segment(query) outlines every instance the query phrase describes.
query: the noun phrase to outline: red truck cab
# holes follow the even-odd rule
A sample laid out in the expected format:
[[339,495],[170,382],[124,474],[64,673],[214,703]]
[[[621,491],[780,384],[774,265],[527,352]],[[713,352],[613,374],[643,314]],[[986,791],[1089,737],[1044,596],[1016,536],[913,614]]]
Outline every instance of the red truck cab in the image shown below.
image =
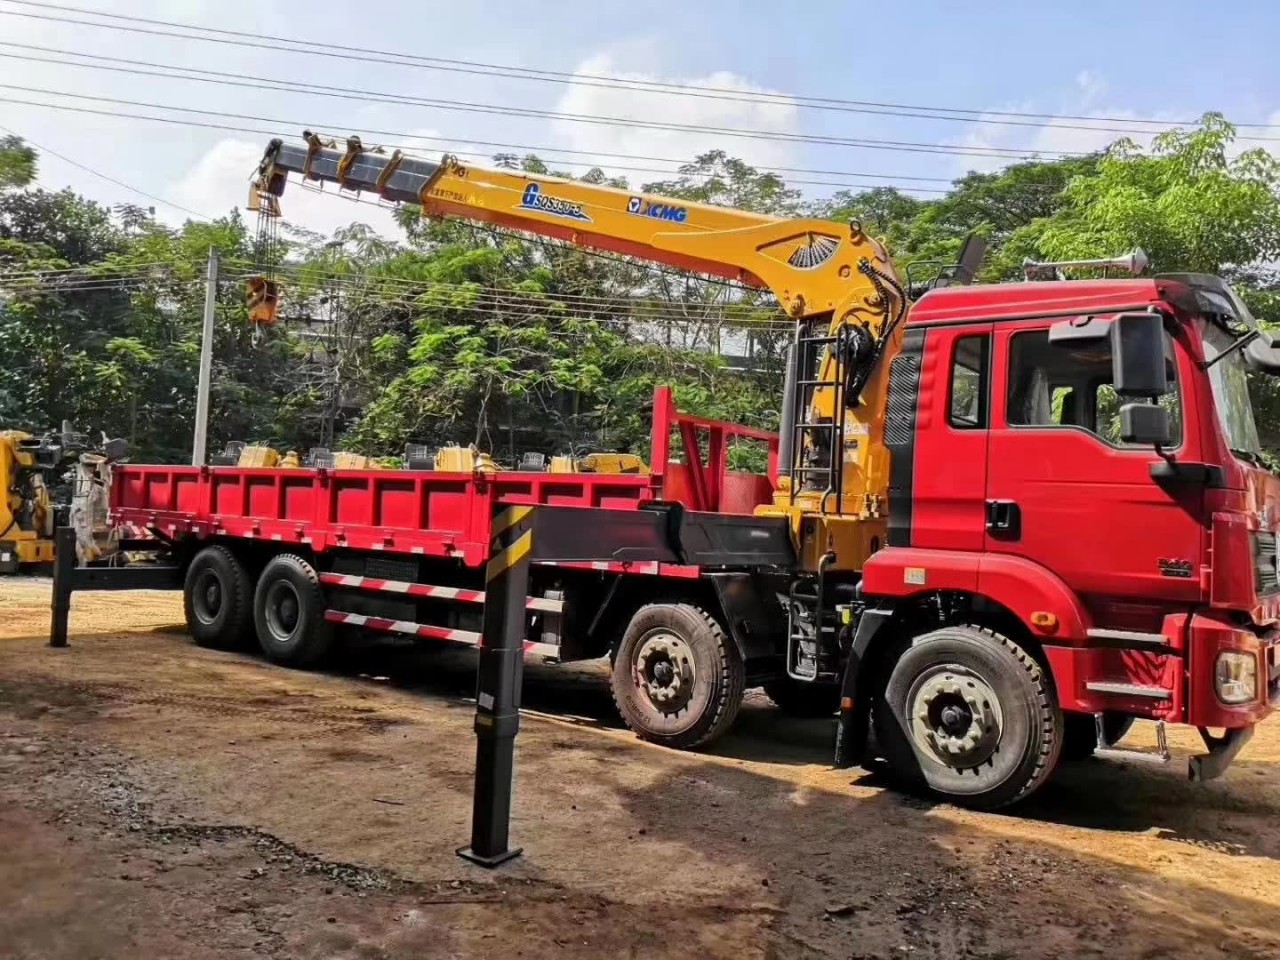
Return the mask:
[[[1246,370],[1275,368],[1269,341],[1229,286],[1214,276],[1180,275],[1117,280],[1039,282],[937,289],[913,305],[899,363],[909,372],[891,385],[890,409],[910,410],[913,423],[893,453],[889,543],[866,564],[861,590],[882,623],[911,602],[963,602],[986,612],[978,621],[1018,634],[1051,682],[1050,695],[1064,714],[1062,750],[1078,754],[1122,732],[1131,717],[1196,725],[1210,749],[1191,763],[1190,776],[1201,780],[1219,775],[1262,719],[1280,703],[1280,576],[1277,572],[1280,480],[1266,464],[1250,403]],[[1108,331],[1124,317],[1156,316],[1154,350],[1163,350],[1166,387],[1136,411],[1167,425],[1165,443],[1127,442],[1134,412],[1116,388],[1118,338]],[[947,699],[942,683],[903,702],[902,723],[922,767],[947,758],[935,749],[946,728],[930,711]],[[1020,790],[1033,788],[1039,771],[1057,760],[1028,758]],[[867,650],[879,623],[864,616],[853,657]],[[892,394],[895,388],[913,394],[911,404]],[[846,682],[846,713],[856,688]]]

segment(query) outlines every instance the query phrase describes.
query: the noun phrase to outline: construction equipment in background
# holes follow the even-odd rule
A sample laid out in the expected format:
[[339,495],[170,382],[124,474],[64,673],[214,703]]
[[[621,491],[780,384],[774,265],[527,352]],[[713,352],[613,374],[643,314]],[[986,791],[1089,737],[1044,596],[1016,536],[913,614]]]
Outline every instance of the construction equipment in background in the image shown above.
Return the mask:
[[108,505],[112,464],[125,456],[125,441],[104,439],[101,450],[90,450],[87,438],[64,421],[60,432],[37,436],[18,430],[0,431],[0,489],[5,492],[0,504],[0,574],[10,574],[51,564],[55,558],[54,528],[71,525],[77,532],[77,554],[81,564],[102,561],[115,553],[114,531],[109,522]]

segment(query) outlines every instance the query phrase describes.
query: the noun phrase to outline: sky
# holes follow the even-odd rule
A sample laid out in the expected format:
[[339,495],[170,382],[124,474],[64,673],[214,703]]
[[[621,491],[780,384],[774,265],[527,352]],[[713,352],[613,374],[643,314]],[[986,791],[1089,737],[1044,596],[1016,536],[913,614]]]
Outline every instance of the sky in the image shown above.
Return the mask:
[[[1187,0],[1039,4],[994,0],[979,4],[916,0],[885,6],[816,0],[792,5],[741,0],[630,2],[566,0],[382,0],[368,4],[323,0],[69,0],[58,7],[0,0],[0,127],[29,139],[41,152],[39,185],[52,189],[69,187],[103,203],[154,206],[157,217],[176,225],[194,213],[212,219],[245,204],[251,173],[272,135],[299,139],[305,127],[341,138],[358,131],[365,143],[408,145],[425,157],[448,151],[482,164],[504,144],[541,148],[543,155],[599,165],[638,184],[664,172],[715,147],[764,168],[795,167],[837,174],[793,174],[809,197],[827,196],[844,186],[895,185],[929,197],[969,169],[993,170],[1010,160],[989,154],[993,148],[1047,152],[1096,150],[1119,136],[1125,123],[1030,119],[1000,124],[987,111],[1119,118],[1148,131],[1216,109],[1240,124],[1271,124],[1240,133],[1275,140],[1241,143],[1280,151],[1280,59],[1274,56],[1280,4],[1241,0],[1228,18]],[[93,19],[74,8],[251,32],[266,46],[282,37],[378,51],[557,72],[555,83],[347,59],[96,28],[64,21]],[[294,185],[281,200],[289,221],[324,233],[355,220],[396,235],[388,210]],[[849,110],[850,101],[964,109],[977,123]],[[618,77],[702,87],[705,97],[610,88],[592,77]],[[74,53],[149,62],[152,76],[70,66]],[[172,66],[232,74],[243,82],[288,81],[270,90],[175,78]],[[793,140],[797,137],[893,141],[975,151],[970,155]],[[14,100],[168,117],[180,122],[164,123],[18,104]],[[644,129],[636,121],[764,133],[773,139],[706,131]],[[795,97],[835,99],[841,109],[815,109]],[[345,98],[297,88],[301,84],[336,86]],[[631,124],[584,123],[583,116],[619,118]],[[761,91],[780,95],[763,104],[749,94]],[[561,119],[525,115],[526,111],[555,111]],[[483,113],[495,104],[516,114]],[[120,99],[160,106],[126,107]]]

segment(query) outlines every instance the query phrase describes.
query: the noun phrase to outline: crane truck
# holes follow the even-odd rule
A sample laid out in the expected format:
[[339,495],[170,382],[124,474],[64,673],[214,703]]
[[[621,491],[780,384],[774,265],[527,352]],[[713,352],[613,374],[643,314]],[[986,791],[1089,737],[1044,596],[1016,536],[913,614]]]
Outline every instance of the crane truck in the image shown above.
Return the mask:
[[[114,516],[163,537],[182,572],[189,629],[198,642],[225,646],[252,632],[268,659],[297,666],[316,664],[349,628],[478,645],[477,611],[495,504],[567,504],[588,508],[604,562],[541,564],[530,575],[526,652],[554,661],[611,656],[613,692],[624,721],[643,739],[681,749],[707,744],[731,725],[746,687],[761,685],[784,711],[835,717],[837,765],[884,760],[898,781],[973,808],[1000,808],[1034,792],[1061,761],[1112,744],[1134,718],[1157,721],[1164,760],[1164,723],[1198,727],[1206,749],[1186,766],[1193,780],[1218,777],[1280,700],[1280,479],[1265,465],[1244,381],[1248,368],[1280,373],[1280,354],[1227,282],[1208,274],[1144,275],[1140,258],[1085,266],[1130,267],[1125,277],[968,285],[969,262],[910,303],[886,250],[857,224],[770,216],[518,171],[432,161],[307,134],[300,145],[271,141],[255,178],[258,200],[274,213],[290,176],[419,206],[424,214],[487,223],[768,289],[794,322],[779,435],[685,415],[659,389],[647,474],[385,471],[122,465],[111,490]],[[609,548],[617,520],[637,510],[677,504],[669,534],[679,563],[631,562]],[[727,470],[726,444],[742,436],[770,447],[767,476]],[[279,289],[269,280],[255,286],[255,317],[270,323]]]

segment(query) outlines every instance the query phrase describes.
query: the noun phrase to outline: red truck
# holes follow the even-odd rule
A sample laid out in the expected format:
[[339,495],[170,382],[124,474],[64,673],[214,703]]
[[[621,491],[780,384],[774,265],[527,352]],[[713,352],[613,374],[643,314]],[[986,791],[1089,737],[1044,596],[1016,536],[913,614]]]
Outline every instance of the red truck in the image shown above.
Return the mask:
[[[1214,277],[1180,277],[951,287],[930,291],[913,305],[898,359],[913,375],[890,378],[888,441],[894,451],[888,540],[854,577],[806,578],[775,518],[757,516],[778,478],[725,470],[725,444],[736,436],[768,443],[777,463],[778,437],[679,414],[664,389],[656,397],[651,473],[635,475],[294,470],[124,465],[115,470],[111,505],[117,522],[148,528],[169,543],[184,572],[187,621],[196,641],[221,646],[255,630],[265,657],[294,667],[318,663],[347,627],[476,645],[494,504],[544,504],[592,508],[607,542],[610,514],[668,501],[684,505],[681,564],[609,562],[541,566],[532,571],[527,651],[554,661],[614,656],[614,687],[624,718],[642,737],[681,748],[710,741],[731,723],[745,686],[763,684],[785,710],[831,715],[836,711],[836,684],[799,679],[793,644],[801,582],[824,594],[815,660],[834,663],[845,699],[841,722],[843,756],[861,759],[868,702],[879,748],[897,775],[960,803],[993,807],[1023,796],[1044,780],[1062,754],[1078,756],[1116,738],[1131,717],[1194,725],[1205,734],[1207,753],[1190,764],[1193,777],[1216,777],[1280,699],[1280,580],[1277,575],[1280,481],[1264,464],[1244,379],[1247,362],[1271,362],[1260,340],[1233,348],[1254,326],[1230,288]],[[1120,442],[1113,369],[1127,343],[1106,332],[1121,316],[1156,316],[1169,388],[1156,406],[1173,424],[1163,445]],[[724,522],[762,544],[737,554],[715,530]],[[668,437],[683,437],[683,456],[672,460]]]
[[[973,285],[971,247],[913,303],[883,247],[856,224],[774,217],[531,174],[416,159],[346,141],[345,150],[308,133],[305,148],[271,142],[255,183],[263,211],[272,216],[290,174],[421,206],[425,214],[474,219],[766,288],[796,322],[778,436],[684,416],[658,391],[649,474],[621,475],[124,466],[116,470],[111,503],[117,522],[148,528],[167,545],[184,586],[189,630],[200,643],[230,644],[252,629],[267,658],[299,667],[319,662],[348,628],[479,644],[483,579],[499,506],[525,504],[578,508],[598,562],[541,564],[530,575],[524,631],[528,652],[558,661],[611,656],[614,695],[625,722],[643,738],[682,749],[708,743],[731,725],[746,687],[760,684],[784,711],[836,717],[836,764],[851,765],[878,754],[900,780],[961,804],[989,809],[1017,801],[1041,785],[1059,762],[1116,742],[1134,717],[1199,727],[1207,749],[1188,766],[1192,778],[1218,777],[1280,699],[1280,483],[1260,446],[1245,373],[1280,374],[1280,354],[1229,285],[1212,275],[1148,275],[1134,258],[1130,278]],[[667,562],[636,561],[627,532],[660,513]],[[771,467],[763,476],[727,470],[729,442],[768,443]],[[255,286],[256,317],[272,318],[279,290],[271,280]],[[518,591],[500,605],[519,612]]]

